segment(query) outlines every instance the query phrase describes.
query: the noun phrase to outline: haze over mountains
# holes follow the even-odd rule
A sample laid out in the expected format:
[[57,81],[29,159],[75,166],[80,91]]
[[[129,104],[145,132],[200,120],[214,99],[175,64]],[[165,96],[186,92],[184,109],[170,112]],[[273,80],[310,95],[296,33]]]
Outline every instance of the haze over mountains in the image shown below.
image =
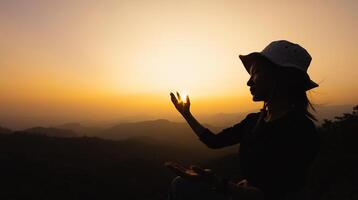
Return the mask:
[[[203,152],[207,151],[207,147],[201,143],[188,124],[181,122],[173,122],[163,119],[156,120],[152,120],[137,122],[122,123],[108,128],[90,127],[83,126],[79,123],[69,123],[53,127],[36,127],[19,131],[11,131],[10,129],[0,128],[1,133],[9,134],[10,132],[31,135],[42,135],[54,137],[63,137],[67,138],[80,137],[97,137],[97,138],[121,141],[130,139],[144,141],[151,144],[160,144],[179,147],[180,148],[184,147],[188,149],[192,148],[196,151]],[[205,124],[204,125],[215,133],[223,129],[220,127],[215,127]],[[224,152],[230,152],[235,151],[235,146],[221,151],[217,151],[213,154]]]
[[[144,139],[148,142],[154,143],[167,144],[178,146],[194,147],[200,151],[204,151],[208,148],[201,143],[188,124],[184,122],[174,122],[164,119],[158,119],[156,120],[150,120],[135,122],[118,123],[114,125],[100,126],[90,126],[79,123],[67,123],[51,127],[34,127],[21,130],[19,131],[28,134],[42,135],[58,137],[96,137],[104,139],[117,140],[121,140],[137,138]],[[230,114],[221,113],[204,118],[201,120],[212,123],[208,124],[204,123],[203,125],[215,133],[218,132],[224,128],[229,127],[241,121],[246,115],[246,113]],[[317,108],[319,115],[318,114],[319,123],[321,123],[323,119],[332,119],[334,116],[333,112],[345,113],[352,109],[353,106],[327,106]],[[0,126],[0,133],[4,134],[8,134],[16,131]],[[223,126],[213,126],[210,124],[220,124]],[[229,148],[228,152],[232,152],[234,150]]]
[[[68,119],[67,122],[63,122],[54,120],[49,121],[37,119],[32,121],[28,118],[22,119],[19,117],[6,117],[0,115],[0,126],[14,130],[22,130],[40,126],[45,127],[54,127],[73,130],[77,133],[84,133],[87,135],[92,135],[104,129],[113,127],[119,124],[134,122],[147,121],[151,121],[159,119],[165,119],[165,117],[161,117],[157,118],[149,115],[145,116],[136,116],[128,117],[121,119],[119,115],[118,120],[113,120],[107,121],[99,119],[97,120],[74,120]],[[257,112],[260,110],[252,110],[252,111],[237,113],[221,113],[201,115],[200,113],[193,113],[198,119],[202,123],[208,124],[217,127],[226,127],[231,126],[241,121],[248,113],[253,112]],[[323,119],[333,119],[337,115],[344,113],[349,112],[354,105],[319,105],[315,107],[317,112],[315,114],[319,121],[315,123],[320,124],[323,122]],[[168,118],[168,120],[175,122],[177,121],[184,122],[179,113],[178,113],[175,119],[173,118]]]

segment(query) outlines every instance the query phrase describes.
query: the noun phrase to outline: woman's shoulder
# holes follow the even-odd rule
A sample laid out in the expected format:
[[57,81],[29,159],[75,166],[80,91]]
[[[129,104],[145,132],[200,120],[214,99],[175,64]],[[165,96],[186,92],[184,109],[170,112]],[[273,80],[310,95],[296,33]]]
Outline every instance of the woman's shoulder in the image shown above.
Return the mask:
[[318,134],[315,123],[314,124],[313,120],[308,117],[304,112],[294,111],[293,112],[289,114],[288,120],[286,126],[290,131],[290,132],[297,133],[297,136],[302,137],[317,138],[319,137]]
[[254,119],[257,120],[259,118],[260,112],[252,112],[247,114],[245,119],[249,119],[250,120]]
[[305,113],[301,112],[295,112],[297,113],[292,113],[291,119],[289,123],[288,122],[289,132],[292,134],[287,134],[287,136],[289,136],[291,141],[295,141],[294,144],[302,145],[303,144],[307,150],[308,149],[309,149],[317,153],[320,145],[320,137],[317,129],[315,124],[312,119],[309,118]]
[[[313,120],[306,116],[307,115],[303,112],[292,110],[285,114],[285,116],[280,119],[273,121],[273,124],[280,124],[277,126],[281,127],[285,127],[289,129],[303,130],[304,129],[308,131],[309,130],[315,131],[316,130],[316,126],[313,121]],[[243,121],[247,123],[256,123],[260,116],[261,112],[252,112],[247,114]]]
[[299,111],[294,110],[289,113],[289,122],[291,122],[290,125],[294,127],[299,127],[306,128],[315,129],[316,127],[312,119],[309,118],[304,112],[300,111]]
[[250,127],[254,125],[254,123],[255,125],[259,117],[260,112],[256,113],[252,112],[253,113],[248,113],[240,122],[236,123],[233,127]]
[[251,124],[256,124],[257,120],[259,119],[260,113],[261,112],[251,112],[250,114],[249,112],[243,120],[245,122]]

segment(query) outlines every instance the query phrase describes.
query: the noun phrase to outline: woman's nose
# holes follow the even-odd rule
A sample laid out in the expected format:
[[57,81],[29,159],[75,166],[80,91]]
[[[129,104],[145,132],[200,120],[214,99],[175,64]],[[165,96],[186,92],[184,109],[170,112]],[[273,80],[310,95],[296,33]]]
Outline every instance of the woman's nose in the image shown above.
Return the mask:
[[252,77],[251,75],[250,78],[247,82],[247,86],[253,86],[253,82]]

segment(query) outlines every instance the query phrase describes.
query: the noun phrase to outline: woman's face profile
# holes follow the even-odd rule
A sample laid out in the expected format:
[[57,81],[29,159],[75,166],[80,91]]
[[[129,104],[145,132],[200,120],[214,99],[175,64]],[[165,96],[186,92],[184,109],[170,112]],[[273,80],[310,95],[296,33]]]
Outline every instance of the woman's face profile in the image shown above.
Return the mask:
[[250,78],[246,84],[250,87],[250,91],[253,97],[253,101],[267,101],[270,96],[273,86],[274,79],[272,71],[272,66],[267,66],[269,65],[264,63],[266,62],[256,62],[251,65],[250,70]]

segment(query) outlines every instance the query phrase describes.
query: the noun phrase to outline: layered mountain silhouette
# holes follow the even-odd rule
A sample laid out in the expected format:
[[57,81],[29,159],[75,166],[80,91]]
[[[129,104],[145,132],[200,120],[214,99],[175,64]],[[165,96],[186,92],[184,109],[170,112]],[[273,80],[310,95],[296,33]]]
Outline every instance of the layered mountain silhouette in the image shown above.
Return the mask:
[[[1,199],[138,199],[156,199],[163,200],[167,198],[167,193],[170,181],[176,176],[163,166],[165,161],[173,160],[181,162],[185,165],[193,164],[214,169],[217,174],[235,180],[240,180],[239,158],[236,154],[236,146],[222,150],[210,150],[200,143],[187,124],[162,120],[156,120],[128,123],[124,123],[108,128],[96,129],[85,127],[79,124],[67,124],[54,128],[37,127],[21,131],[14,131],[4,128],[0,128],[0,171]],[[313,166],[308,179],[308,189],[313,199],[321,200],[340,199],[357,199],[358,193],[358,152],[356,145],[358,138],[358,105],[352,112],[343,114],[331,120],[325,120],[318,129],[322,139],[321,150]],[[90,134],[84,134],[86,129],[95,131]],[[210,127],[215,132],[222,128]],[[96,136],[87,137],[92,134]]]

